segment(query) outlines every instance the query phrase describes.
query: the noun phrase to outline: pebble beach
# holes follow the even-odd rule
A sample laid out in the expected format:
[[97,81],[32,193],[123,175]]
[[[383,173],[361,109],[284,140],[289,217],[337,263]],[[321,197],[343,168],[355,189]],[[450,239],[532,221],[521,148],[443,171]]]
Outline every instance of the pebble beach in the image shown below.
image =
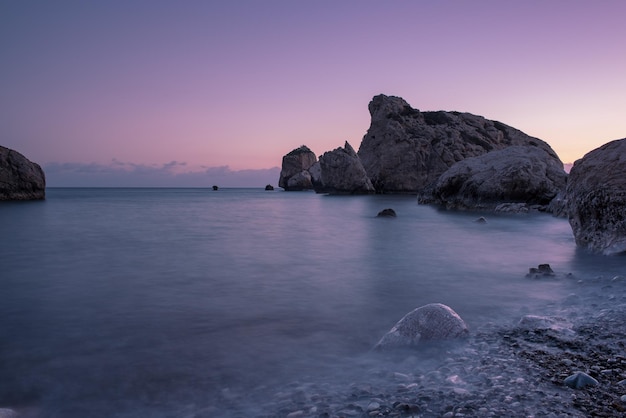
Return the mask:
[[[473,331],[467,340],[450,343],[427,345],[411,352],[398,352],[371,368],[363,373],[363,379],[340,387],[333,383],[298,381],[286,383],[283,389],[264,399],[255,398],[255,393],[237,394],[224,390],[219,404],[205,411],[196,411],[188,416],[215,416],[300,417],[592,417],[626,416],[626,279],[620,276],[582,279],[566,276],[554,280],[569,280],[580,290],[563,300],[548,304],[543,312],[530,312],[515,323],[508,325],[489,323]],[[596,382],[576,389],[568,386],[564,380],[580,371]]]

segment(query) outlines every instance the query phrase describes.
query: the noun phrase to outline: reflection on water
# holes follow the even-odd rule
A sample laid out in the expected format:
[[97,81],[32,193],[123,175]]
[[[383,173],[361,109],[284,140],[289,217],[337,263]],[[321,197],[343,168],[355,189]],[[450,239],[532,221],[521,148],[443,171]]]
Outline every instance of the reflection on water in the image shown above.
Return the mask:
[[[0,318],[0,371],[0,406],[35,406],[42,416],[176,416],[179,411],[210,405],[225,396],[225,391],[276,385],[305,376],[348,382],[375,342],[406,312],[433,301],[450,305],[474,328],[489,321],[510,322],[569,293],[567,280],[532,280],[524,277],[529,268],[548,262],[558,274],[617,274],[624,261],[618,257],[608,260],[576,251],[568,221],[545,215],[487,215],[487,224],[473,222],[482,214],[443,212],[429,206],[418,206],[412,196],[324,196],[312,194],[226,189],[216,192],[194,189],[50,189],[47,201],[0,205],[0,261],[2,265]],[[376,214],[385,207],[395,208],[397,219],[375,218]]]

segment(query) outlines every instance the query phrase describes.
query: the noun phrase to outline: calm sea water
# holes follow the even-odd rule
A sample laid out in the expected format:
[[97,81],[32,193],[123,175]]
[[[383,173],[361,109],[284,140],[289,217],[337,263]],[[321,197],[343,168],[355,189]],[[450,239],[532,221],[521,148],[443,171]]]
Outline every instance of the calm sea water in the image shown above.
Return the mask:
[[[576,250],[568,221],[543,214],[487,216],[487,224],[473,222],[481,214],[445,212],[417,204],[415,196],[336,196],[244,189],[48,189],[46,202],[0,203],[0,406],[25,410],[39,417],[192,416],[203,408],[229,415],[227,402],[231,393],[272,393],[287,382],[305,378],[342,384],[354,378],[372,345],[403,315],[421,305],[438,301],[454,308],[473,330],[488,321],[515,322],[522,313],[532,313],[570,293],[569,281],[526,279],[529,267],[548,262],[556,272],[579,275],[620,274],[624,259],[593,256]],[[377,212],[391,206],[399,216],[394,219],[375,218]]]

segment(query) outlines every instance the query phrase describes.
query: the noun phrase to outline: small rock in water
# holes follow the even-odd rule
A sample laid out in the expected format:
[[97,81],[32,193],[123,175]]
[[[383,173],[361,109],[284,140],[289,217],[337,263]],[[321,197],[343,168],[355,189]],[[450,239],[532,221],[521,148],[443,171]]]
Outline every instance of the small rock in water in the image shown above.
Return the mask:
[[482,216],[480,217],[473,222],[484,224],[487,223],[487,220],[483,217]]
[[568,377],[564,381],[565,385],[575,389],[579,389],[583,388],[587,386],[594,386],[600,384],[597,380],[585,373],[579,371]]
[[394,210],[390,208],[385,208],[387,209],[384,209],[377,214],[377,217],[395,217],[397,216],[395,211]]
[[527,277],[538,278],[544,276],[542,277],[550,276],[554,276],[555,274],[550,265],[548,264],[539,264],[537,268],[530,268]]

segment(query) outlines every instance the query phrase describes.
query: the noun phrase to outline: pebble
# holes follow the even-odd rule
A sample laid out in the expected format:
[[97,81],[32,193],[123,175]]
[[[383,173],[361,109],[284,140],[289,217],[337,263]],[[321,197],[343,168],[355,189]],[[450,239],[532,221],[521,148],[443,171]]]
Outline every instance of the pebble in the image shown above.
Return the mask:
[[594,386],[599,385],[599,382],[594,378],[583,372],[579,371],[567,377],[564,381],[565,385],[575,389],[580,389],[589,386]]

